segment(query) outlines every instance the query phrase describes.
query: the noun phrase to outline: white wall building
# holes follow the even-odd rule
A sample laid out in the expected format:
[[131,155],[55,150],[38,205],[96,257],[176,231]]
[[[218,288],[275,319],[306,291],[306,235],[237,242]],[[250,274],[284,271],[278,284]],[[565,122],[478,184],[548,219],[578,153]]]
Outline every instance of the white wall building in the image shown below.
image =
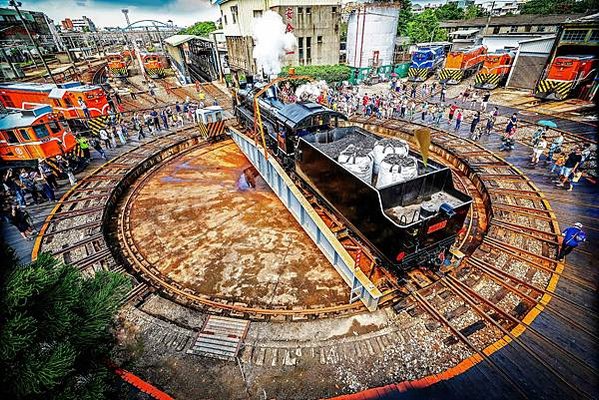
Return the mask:
[[379,67],[393,64],[393,59],[395,43],[395,38],[397,35],[397,27],[399,16],[399,10],[395,8],[384,8],[372,6],[366,6],[368,7],[355,9],[349,16],[347,38],[347,64],[351,67],[356,68]]

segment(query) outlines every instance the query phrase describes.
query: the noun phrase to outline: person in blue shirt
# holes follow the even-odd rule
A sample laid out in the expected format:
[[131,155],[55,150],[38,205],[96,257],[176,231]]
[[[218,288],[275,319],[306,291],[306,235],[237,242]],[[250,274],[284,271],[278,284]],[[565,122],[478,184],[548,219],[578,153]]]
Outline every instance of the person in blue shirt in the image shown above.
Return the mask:
[[575,248],[581,243],[586,241],[586,235],[582,228],[582,224],[578,222],[571,227],[566,228],[562,233],[563,239],[562,245],[558,254],[557,259],[562,261],[566,255],[567,255]]

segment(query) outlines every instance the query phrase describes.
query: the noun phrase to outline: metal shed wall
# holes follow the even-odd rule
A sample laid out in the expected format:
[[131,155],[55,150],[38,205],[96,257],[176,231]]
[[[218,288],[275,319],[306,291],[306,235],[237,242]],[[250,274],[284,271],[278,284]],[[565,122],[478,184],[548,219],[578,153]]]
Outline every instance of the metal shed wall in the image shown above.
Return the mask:
[[535,39],[520,42],[519,48],[517,52],[515,61],[506,84],[507,87],[512,87],[532,90],[543,73],[545,69],[549,57],[555,40],[555,36],[545,38]]

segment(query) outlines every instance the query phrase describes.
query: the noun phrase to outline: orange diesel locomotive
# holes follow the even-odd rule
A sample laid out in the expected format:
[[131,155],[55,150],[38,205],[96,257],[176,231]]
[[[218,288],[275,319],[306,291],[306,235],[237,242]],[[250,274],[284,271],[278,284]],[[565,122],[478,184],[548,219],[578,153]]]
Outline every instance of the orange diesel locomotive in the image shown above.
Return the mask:
[[475,82],[474,87],[480,89],[485,89],[489,90],[494,89],[506,81],[512,66],[514,59],[514,54],[510,52],[497,52],[484,55],[484,61],[482,66],[475,78]]
[[597,77],[597,69],[599,65],[599,59],[594,56],[588,55],[574,55],[570,56],[559,56],[555,58],[549,67],[545,77],[538,82],[534,92],[535,97],[551,100],[563,100],[570,96],[573,92]]
[[128,71],[127,62],[125,58],[122,54],[118,53],[110,53],[106,55],[108,69],[112,77],[123,78],[128,76]]
[[147,53],[141,55],[143,65],[146,73],[149,77],[154,79],[161,78],[165,77],[165,66],[162,60],[160,55],[156,53]]
[[52,84],[38,83],[6,83],[0,84],[0,101],[6,107],[28,109],[41,105],[50,105],[54,112],[68,120],[72,119],[85,118],[85,114],[82,107],[79,103],[79,99],[83,100],[92,118],[102,115],[108,115],[110,106],[107,100],[105,91],[99,86],[93,85],[85,85],[79,82],[70,82],[56,85]]
[[68,127],[60,122],[53,114],[51,106],[38,106],[30,109],[4,109],[0,114],[0,160],[10,163],[35,161],[40,158],[50,158],[60,155],[64,155],[76,149],[77,145],[76,139]]
[[452,51],[447,55],[444,68],[439,73],[439,79],[442,83],[457,84],[463,79],[474,73],[480,66],[483,62],[487,49],[486,47],[481,45],[462,50]]

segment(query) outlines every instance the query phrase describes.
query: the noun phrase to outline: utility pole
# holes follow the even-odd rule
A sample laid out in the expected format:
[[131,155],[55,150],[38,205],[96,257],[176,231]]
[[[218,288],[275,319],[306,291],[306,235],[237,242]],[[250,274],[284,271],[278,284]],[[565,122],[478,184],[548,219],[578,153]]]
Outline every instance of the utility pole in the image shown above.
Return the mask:
[[491,16],[493,12],[495,4],[495,1],[492,1],[491,8],[489,12],[484,30],[482,33],[482,36],[483,38],[486,33],[490,24]]
[[9,3],[10,6],[14,7],[14,8],[19,16],[30,40],[33,44],[38,54],[39,55],[46,70],[53,83],[55,84],[57,83],[54,78],[49,67],[46,62],[37,44],[33,38],[18,7],[22,5],[22,3],[14,0],[10,0]]
[[[145,82],[146,78],[147,79],[145,71],[141,57],[139,49],[138,49],[135,37],[133,37],[133,47],[135,51],[137,60],[138,60],[140,71]],[[127,23],[127,27],[123,30],[123,34],[126,40],[126,36],[124,32],[126,29],[130,28],[129,15],[128,17],[129,10],[127,9],[121,9],[122,13],[126,16],[125,17]]]

